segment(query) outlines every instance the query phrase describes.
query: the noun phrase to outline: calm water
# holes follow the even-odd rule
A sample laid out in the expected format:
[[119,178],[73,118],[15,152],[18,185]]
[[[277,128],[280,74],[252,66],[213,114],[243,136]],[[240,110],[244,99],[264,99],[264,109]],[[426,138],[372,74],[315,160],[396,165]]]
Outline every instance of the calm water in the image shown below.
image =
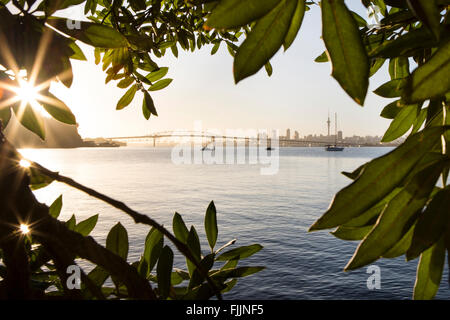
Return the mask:
[[[329,153],[320,148],[288,148],[280,150],[280,168],[278,174],[266,176],[260,175],[260,165],[174,165],[171,160],[171,150],[162,148],[128,148],[107,149],[39,150],[22,150],[23,155],[80,182],[127,203],[131,207],[154,218],[169,227],[175,211],[180,212],[188,225],[194,224],[199,232],[204,250],[208,249],[203,230],[204,213],[209,201],[214,200],[218,211],[219,233],[218,247],[236,237],[237,245],[262,244],[264,249],[243,263],[249,265],[265,265],[267,269],[257,274],[239,281],[229,299],[410,299],[414,283],[417,260],[406,264],[402,258],[375,262],[381,269],[381,290],[369,291],[366,285],[368,275],[365,268],[347,273],[342,271],[358,243],[343,241],[335,238],[327,232],[307,233],[307,229],[327,208],[334,194],[349,182],[340,172],[353,170],[364,162],[388,152],[391,148],[348,148],[342,153]],[[103,245],[109,229],[119,221],[129,230],[130,246],[129,261],[139,260],[148,228],[134,224],[127,216],[95,199],[55,182],[48,187],[36,192],[39,200],[49,204],[62,193],[64,204],[61,219],[68,220],[73,213],[79,222],[94,214],[100,213],[99,223],[92,234]],[[447,282],[448,272],[446,266],[438,298],[450,299],[450,292]],[[177,266],[182,267],[182,260],[178,258]]]

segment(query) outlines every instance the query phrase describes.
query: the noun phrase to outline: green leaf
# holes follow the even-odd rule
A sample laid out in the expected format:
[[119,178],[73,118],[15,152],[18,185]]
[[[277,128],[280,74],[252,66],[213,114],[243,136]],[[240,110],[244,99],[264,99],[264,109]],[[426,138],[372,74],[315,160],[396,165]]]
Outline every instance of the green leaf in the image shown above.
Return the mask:
[[253,267],[241,267],[234,269],[227,269],[221,270],[211,275],[211,279],[223,281],[232,278],[239,278],[248,276],[256,273],[261,271],[265,269],[265,267],[257,266]]
[[245,246],[234,249],[228,251],[223,253],[216,258],[217,261],[225,261],[239,259],[243,259],[247,258],[260,251],[260,250],[264,247],[258,244],[252,244],[254,245]]
[[424,251],[428,249],[436,243],[443,235],[446,229],[446,225],[450,219],[450,212],[448,206],[450,202],[450,188],[449,186],[436,193],[436,194],[428,205],[425,211],[419,216],[410,247],[407,252],[407,260],[413,259],[419,256]]
[[201,252],[201,248],[199,238],[196,230],[194,226],[191,226],[190,232],[189,232],[187,240],[187,245],[191,251],[195,258],[196,257],[200,262]]
[[99,215],[97,214],[77,224],[74,230],[84,236],[88,236],[95,227],[97,223]]
[[208,27],[217,28],[233,28],[246,25],[264,16],[272,10],[275,6],[279,4],[279,0],[221,0],[213,10],[206,23]]
[[396,258],[405,254],[410,246],[412,241],[413,233],[414,233],[415,225],[413,225],[410,229],[403,237],[400,241],[399,241],[390,249],[381,256],[384,258]]
[[332,234],[336,237],[343,240],[353,241],[357,240],[361,240],[372,230],[373,226],[374,225],[367,225],[369,226],[357,227],[350,227],[340,226],[338,229],[330,233]]
[[358,227],[362,227],[375,224],[379,216],[386,206],[403,188],[396,188],[384,198],[376,204],[369,209],[364,212],[360,215],[344,224],[343,227],[354,228]]
[[369,76],[371,77],[378,72],[378,71],[384,64],[386,60],[383,58],[374,58],[376,59],[371,59],[371,64]]
[[[59,18],[52,18],[47,20],[47,23],[62,32],[91,46],[102,48],[120,48],[128,46],[128,41],[121,33],[112,28],[105,25],[89,22],[76,21]],[[72,26],[79,25],[80,28],[70,28],[67,26]]]
[[172,272],[171,279],[171,284],[174,286],[181,284],[182,282],[190,279],[189,273],[186,272],[182,270],[174,268],[174,272]]
[[340,172],[344,175],[349,178],[353,180],[357,179],[363,171],[365,167],[365,165],[366,164],[362,165],[352,172]]
[[153,84],[149,89],[149,91],[157,91],[165,88],[170,85],[173,80],[174,79],[163,79]]
[[[209,284],[205,283],[203,283],[203,284],[191,290],[187,291],[186,290],[187,288],[179,292],[183,292],[184,294],[182,297],[183,300],[208,300],[215,295],[215,293]],[[216,283],[217,287],[221,290],[226,288],[226,286],[221,283]],[[177,288],[178,290],[182,289],[184,288]]]
[[98,65],[101,61],[101,49],[99,48],[95,48],[94,53],[95,60],[95,64]]
[[406,133],[411,127],[416,119],[418,115],[418,105],[410,105],[408,106],[404,106],[397,115],[390,125],[388,129],[384,135],[381,141],[384,142],[389,142],[394,140],[400,137]]
[[428,112],[428,107],[426,108],[421,109],[418,115],[413,123],[413,127],[411,131],[411,134],[413,134],[419,131],[426,119]]
[[314,60],[314,61],[318,63],[322,63],[329,62],[329,58],[327,53],[326,51],[324,52]]
[[405,106],[400,103],[401,101],[402,100],[398,100],[391,103],[384,107],[380,115],[382,117],[389,119],[394,119],[402,109]]
[[[215,253],[211,253],[203,258],[200,262],[201,267],[205,272],[209,272],[209,269],[210,271],[214,264]],[[205,278],[200,272],[197,267],[193,273],[191,278],[190,281],[188,288],[193,288],[201,284],[205,279]]]
[[311,226],[310,231],[333,228],[345,223],[358,216],[370,208],[390,193],[408,174],[425,154],[439,142],[440,136],[446,129],[442,127],[433,127],[424,130],[411,136],[401,145],[392,151],[383,156],[368,162],[361,175],[354,182],[337,193],[330,207],[324,215]]
[[394,79],[382,85],[374,91],[374,93],[382,97],[388,98],[392,98],[399,97],[402,95],[402,90],[406,83],[406,79]]
[[120,88],[124,89],[129,87],[130,85],[134,83],[135,79],[131,77],[127,77],[125,78],[119,82],[117,86]]
[[141,11],[146,9],[146,1],[144,0],[132,0],[131,2],[130,0],[131,7],[132,7],[134,11]]
[[145,84],[151,85],[152,83],[146,78],[142,75],[135,71],[134,74],[137,78],[140,81]]
[[359,245],[353,257],[345,268],[345,270],[353,270],[374,262],[401,240],[411,227],[411,222],[426,203],[430,194],[431,193],[442,170],[444,163],[440,162],[432,165],[418,173],[408,184],[407,186],[391,200],[383,211],[375,226]]
[[416,69],[410,77],[409,76],[404,90],[403,99],[406,103],[414,103],[443,96],[450,91],[450,77],[448,76],[450,73],[450,41],[447,41],[432,57],[428,62]]
[[[192,254],[197,261],[198,262],[200,262],[201,256],[201,248],[199,239],[198,235],[194,226],[192,226],[188,235],[186,243]],[[195,265],[192,261],[187,258],[186,259],[188,269],[190,276],[192,276],[195,269]]]
[[163,67],[158,70],[150,73],[145,77],[150,81],[153,82],[155,82],[161,79],[165,76],[167,75],[169,68],[167,67]]
[[76,219],[75,215],[72,215],[70,219],[65,222],[66,227],[70,230],[74,230],[74,229],[76,225]]
[[367,27],[367,23],[365,19],[355,12],[353,11],[351,11],[351,13],[353,17],[357,23],[359,27],[363,28]]
[[[10,107],[3,107],[5,108],[0,108],[0,119],[2,122],[3,128],[4,130],[7,126],[10,120],[11,116],[11,111]],[[0,99],[2,96],[1,97],[2,92],[0,88],[0,90]]]
[[164,238],[161,232],[153,228],[152,228],[146,238],[143,259],[146,263],[148,270],[146,273],[146,275],[150,274],[157,262],[163,248],[164,244]]
[[98,266],[97,266],[90,272],[89,272],[88,276],[96,286],[101,287],[107,279],[109,277],[109,273],[100,267]]
[[442,239],[432,247],[422,253],[418,266],[416,281],[414,289],[413,299],[418,300],[428,300],[434,298],[439,288],[445,261],[445,247],[443,239]]
[[173,264],[173,252],[169,246],[165,246],[162,250],[159,260],[158,259],[157,272],[158,286],[159,294],[162,299],[166,299],[169,296],[171,284],[171,279]]
[[273,73],[273,68],[270,62],[267,62],[265,65],[265,69],[267,73],[268,76],[271,77]]
[[297,0],[281,0],[277,6],[265,16],[258,21],[238,50],[234,60],[234,69],[233,67],[235,82],[237,83],[259,71],[275,54],[283,44],[290,27],[291,20],[297,5]]
[[174,57],[178,58],[178,48],[176,44],[172,46],[171,49],[172,53],[174,56]]
[[358,26],[351,13],[347,8],[344,1],[326,0],[321,1],[322,7],[323,38],[328,52],[331,59],[333,68],[332,75],[339,82],[342,87],[358,104],[363,105],[367,93],[370,68],[369,60],[363,43],[360,35]]
[[37,170],[33,168],[29,168],[30,184],[30,188],[33,190],[37,190],[45,187],[52,183],[55,180],[51,178],[45,175],[44,175]]
[[111,229],[107,236],[106,243],[106,248],[114,253],[118,255],[125,260],[127,259],[129,246],[128,239],[128,235],[126,230],[119,221],[112,229]]
[[45,140],[45,125],[43,120],[41,116],[28,104],[23,107],[21,106],[15,106],[13,109],[17,118],[23,126],[40,137],[43,140]]
[[209,245],[210,245],[212,253],[214,251],[214,247],[216,243],[218,234],[217,217],[215,205],[213,201],[209,204],[209,205],[206,211],[204,223],[206,233]]
[[[377,46],[369,52],[369,56],[372,57],[395,58],[400,56],[407,57],[415,56],[419,50],[435,47],[439,45],[439,41],[430,36],[429,28],[423,27],[418,29],[414,29],[398,37],[394,40],[388,40]],[[445,25],[441,27],[442,41],[449,38],[450,26]]]
[[62,83],[68,88],[70,88],[73,82],[73,74],[72,65],[70,59],[67,57],[62,57],[61,62],[62,68],[63,68],[60,75],[57,75],[57,79]]
[[119,101],[116,108],[118,110],[120,110],[128,106],[133,100],[137,91],[137,85],[135,84],[125,93]]
[[63,203],[62,199],[62,195],[61,195],[50,205],[49,210],[49,215],[56,219],[57,218],[59,217],[62,207]]
[[232,290],[235,285],[236,285],[238,280],[236,279],[234,279],[229,281],[223,284],[227,285],[225,286],[227,287],[220,292],[222,293],[226,293]]
[[436,1],[434,0],[408,0],[407,3],[412,12],[431,30],[436,39],[440,39],[440,16]]
[[143,111],[144,115],[147,120],[149,119],[151,114],[158,116],[153,100],[149,93],[146,90],[144,93],[143,107]]
[[212,55],[216,54],[220,47],[221,42],[216,42],[213,47],[211,51],[211,55]]
[[173,231],[177,239],[184,243],[187,243],[187,240],[189,235],[189,231],[186,226],[181,216],[181,215],[176,212],[174,215],[173,220]]
[[304,0],[298,0],[296,9],[293,16],[291,20],[290,26],[285,38],[283,46],[285,51],[291,46],[297,36],[298,33],[302,24],[305,12],[306,5]]
[[50,93],[46,93],[46,100],[41,102],[45,110],[55,119],[61,122],[72,125],[76,125],[76,120],[74,115],[67,105],[62,101]]
[[38,8],[42,10],[44,10],[47,15],[47,16],[51,16],[56,11],[65,9],[69,7],[77,5],[82,3],[86,0],[62,0],[58,1],[46,0],[40,4]]
[[391,59],[389,65],[389,72],[392,80],[405,78],[409,76],[409,61],[407,57],[399,57],[397,58]]
[[236,259],[227,261],[223,266],[221,269],[221,270],[228,269],[233,269],[237,267],[235,266],[237,266],[239,262],[239,258]]
[[[410,19],[414,19],[414,15],[410,10],[400,10],[392,8],[393,9],[389,10],[389,14],[382,19],[381,23],[385,25],[391,25],[399,23],[402,23]],[[408,7],[407,6],[404,0],[399,0],[397,1],[404,2],[404,7],[405,9]],[[389,5],[387,2],[385,3]]]
[[137,264],[137,266],[136,268],[140,276],[147,279],[152,280],[150,273],[148,269],[148,265],[146,260],[145,260],[143,256],[141,256],[141,258]]
[[87,61],[87,59],[80,47],[74,42],[76,41],[72,41],[71,43],[70,41],[69,47],[75,52],[69,57],[72,59],[80,60],[83,61]]

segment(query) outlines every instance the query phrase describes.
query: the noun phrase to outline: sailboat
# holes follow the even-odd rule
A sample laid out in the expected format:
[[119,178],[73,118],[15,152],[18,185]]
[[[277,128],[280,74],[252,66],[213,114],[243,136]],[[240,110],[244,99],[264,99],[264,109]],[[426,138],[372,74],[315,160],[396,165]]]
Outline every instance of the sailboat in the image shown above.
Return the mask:
[[[329,152],[343,151],[344,149],[344,147],[341,147],[337,146],[337,113],[335,113],[335,141],[334,145],[326,145],[325,150]],[[328,131],[329,133],[330,124],[330,120],[328,117]]]
[[327,145],[326,147],[326,151],[343,151],[344,149],[344,147],[339,147],[335,145]]

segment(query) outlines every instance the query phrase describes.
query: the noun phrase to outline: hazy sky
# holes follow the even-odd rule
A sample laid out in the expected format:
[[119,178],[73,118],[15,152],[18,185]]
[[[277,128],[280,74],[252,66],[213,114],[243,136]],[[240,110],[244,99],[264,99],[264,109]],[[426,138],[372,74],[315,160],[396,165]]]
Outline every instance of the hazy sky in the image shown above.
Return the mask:
[[339,122],[339,129],[343,130],[345,136],[354,135],[382,135],[388,126],[390,121],[379,117],[381,110],[389,101],[375,95],[372,91],[387,79],[387,69],[385,65],[378,75],[371,79],[370,90],[364,107],[360,107],[349,98],[332,77],[330,63],[318,64],[313,61],[325,49],[321,39],[320,10],[316,5],[308,12],[297,39],[287,52],[280,51],[271,61],[274,69],[273,75],[269,78],[264,70],[235,86],[232,73],[232,58],[223,44],[216,55],[210,56],[211,47],[206,47],[193,53],[180,51],[179,58],[174,58],[169,50],[165,57],[157,61],[160,66],[170,67],[168,77],[175,79],[168,88],[152,94],[160,117],[153,117],[148,121],[143,118],[141,108],[142,94],[138,94],[130,106],[120,111],[115,110],[116,104],[125,91],[116,87],[114,80],[105,86],[104,82],[105,74],[94,62],[92,49],[82,45],[83,50],[88,58],[88,62],[73,61],[74,73],[74,83],[70,90],[60,85],[54,85],[51,90],[69,105],[77,117],[80,134],[84,137],[143,135],[148,133],[176,129],[193,129],[194,121],[201,120],[204,129],[279,129],[283,132],[288,128],[299,131],[301,136],[313,133],[326,134],[326,123],[328,112],[338,112]]

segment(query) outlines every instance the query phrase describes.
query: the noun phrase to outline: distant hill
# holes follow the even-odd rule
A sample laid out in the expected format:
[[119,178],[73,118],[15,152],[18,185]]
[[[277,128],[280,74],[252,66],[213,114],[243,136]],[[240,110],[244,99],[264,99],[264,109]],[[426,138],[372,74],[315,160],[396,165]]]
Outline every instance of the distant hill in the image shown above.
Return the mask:
[[21,125],[13,115],[5,131],[5,134],[8,140],[17,148],[76,148],[85,146],[83,141],[77,130],[77,126],[65,124],[51,118],[45,118],[46,140],[42,141],[39,137]]

